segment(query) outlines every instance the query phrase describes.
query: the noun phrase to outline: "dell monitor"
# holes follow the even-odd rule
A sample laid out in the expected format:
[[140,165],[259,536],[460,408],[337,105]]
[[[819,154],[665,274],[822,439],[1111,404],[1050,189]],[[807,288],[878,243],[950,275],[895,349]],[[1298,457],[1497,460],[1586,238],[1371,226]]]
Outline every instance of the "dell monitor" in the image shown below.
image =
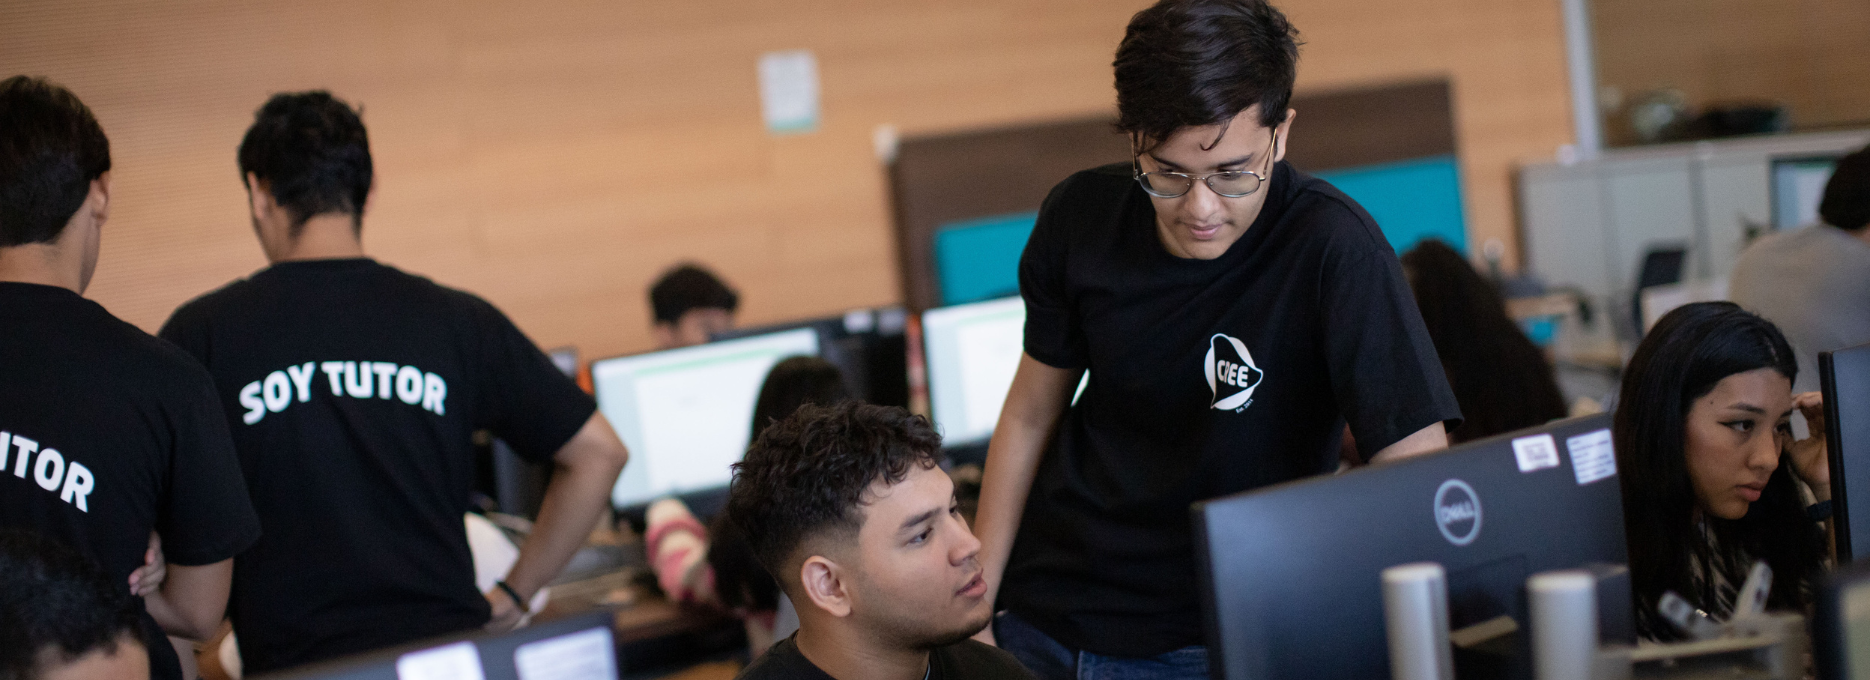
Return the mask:
[[724,488],[732,481],[731,465],[741,460],[749,441],[757,396],[770,369],[785,357],[819,355],[819,335],[809,327],[644,354],[599,360],[592,363],[592,377],[599,408],[633,455],[610,494],[613,506],[619,509],[636,508],[662,497]]
[[1827,577],[1816,595],[1812,635],[1813,660],[1818,680],[1870,680],[1870,563],[1861,562],[1841,567]]
[[1774,229],[1793,229],[1818,222],[1818,209],[1825,187],[1834,171],[1839,156],[1834,155],[1786,157],[1771,160],[1771,175],[1770,180],[1772,223]]
[[[1476,626],[1501,630],[1500,617],[1510,617],[1517,630],[1472,649],[1455,649],[1456,676],[1463,678],[1531,678],[1525,579],[1546,570],[1626,564],[1622,501],[1607,414],[1563,421],[1473,442],[1446,451],[1273,486],[1194,505],[1193,514],[1212,675],[1219,680],[1295,680],[1390,677],[1381,574],[1388,567],[1415,562],[1438,562],[1446,569],[1451,631]],[[1632,607],[1626,593],[1600,610],[1601,629],[1610,641],[1634,642]]]
[[259,676],[259,680],[462,680],[614,680],[619,677],[619,665],[611,626],[612,612],[605,610],[533,625],[502,634],[471,633],[435,639],[310,665],[278,673]]
[[1012,297],[932,309],[923,313],[922,324],[929,396],[933,419],[947,446],[981,446],[991,437],[1023,352],[1025,309],[1022,298]]
[[1836,557],[1839,564],[1850,562],[1856,555],[1870,555],[1870,345],[1819,353],[1819,370],[1824,401],[1825,431],[1831,474],[1833,517]]

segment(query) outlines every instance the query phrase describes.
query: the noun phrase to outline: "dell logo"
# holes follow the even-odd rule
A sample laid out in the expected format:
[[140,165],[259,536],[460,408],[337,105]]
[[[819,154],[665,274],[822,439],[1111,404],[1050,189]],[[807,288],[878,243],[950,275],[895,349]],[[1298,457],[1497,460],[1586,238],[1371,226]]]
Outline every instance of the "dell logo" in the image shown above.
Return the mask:
[[1482,511],[1478,496],[1468,484],[1458,479],[1449,479],[1442,483],[1434,497],[1434,514],[1437,526],[1444,537],[1456,546],[1464,546],[1473,542],[1479,533],[1482,521]]

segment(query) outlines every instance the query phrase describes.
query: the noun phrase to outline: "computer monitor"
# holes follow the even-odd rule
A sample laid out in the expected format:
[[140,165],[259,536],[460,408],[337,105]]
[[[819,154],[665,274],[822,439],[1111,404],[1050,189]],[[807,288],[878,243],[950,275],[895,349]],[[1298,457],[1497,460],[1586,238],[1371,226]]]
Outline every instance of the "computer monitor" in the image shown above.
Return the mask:
[[[1530,575],[1548,570],[1627,563],[1621,498],[1608,414],[1563,421],[1469,443],[1447,451],[1274,486],[1194,505],[1193,515],[1211,668],[1216,679],[1390,678],[1380,574],[1387,567],[1414,562],[1438,562],[1446,569],[1450,627],[1456,630],[1510,616],[1518,631],[1475,649],[1456,649],[1457,678],[1531,678],[1528,605],[1523,584]],[[1634,623],[1627,593],[1599,611],[1606,640],[1634,642]]]
[[610,626],[612,615],[608,609],[533,625],[503,634],[472,633],[435,639],[260,676],[256,680],[553,680],[614,680],[620,676],[615,643]]
[[1772,159],[1770,184],[1772,209],[1772,221],[1774,229],[1787,229],[1805,226],[1818,221],[1818,207],[1825,188],[1841,155],[1819,155],[1781,158]]
[[621,509],[644,505],[660,497],[726,486],[731,480],[731,465],[741,459],[748,444],[755,402],[767,374],[776,363],[790,356],[819,354],[818,334],[809,327],[646,354],[593,361],[592,376],[599,408],[633,455],[611,492],[612,506]]
[[[1824,402],[1826,437],[1831,474],[1834,533],[1836,537],[1836,556],[1839,564],[1851,561],[1858,555],[1870,556],[1870,414],[1870,375],[1870,345],[1819,353],[1819,371]],[[1861,500],[1853,497],[1853,493],[1864,496]]]
[[1818,680],[1870,680],[1870,562],[1859,562],[1841,567],[1827,577],[1817,593],[1812,632],[1813,658]]
[[899,306],[854,310],[841,315],[795,321],[750,328],[739,328],[711,335],[713,341],[728,340],[800,328],[811,328],[819,334],[820,356],[839,368],[853,397],[869,403],[892,406],[908,406],[906,327],[907,311]]
[[990,439],[1023,352],[1025,309],[1022,298],[1013,297],[933,309],[923,312],[922,321],[928,387],[933,418],[948,447],[977,445]]

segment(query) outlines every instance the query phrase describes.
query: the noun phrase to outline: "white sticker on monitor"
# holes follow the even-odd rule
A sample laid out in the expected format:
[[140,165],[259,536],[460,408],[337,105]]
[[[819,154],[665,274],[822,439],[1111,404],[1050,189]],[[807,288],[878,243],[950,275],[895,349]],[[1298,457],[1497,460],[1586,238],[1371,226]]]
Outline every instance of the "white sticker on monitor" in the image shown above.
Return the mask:
[[1616,475],[1617,469],[1611,434],[1608,429],[1604,429],[1569,438],[1566,443],[1570,454],[1577,482],[1580,486]]
[[464,641],[405,654],[398,658],[396,666],[398,680],[485,680],[478,650],[472,642]]
[[1554,468],[1560,465],[1560,460],[1555,439],[1549,434],[1538,435],[1518,438],[1511,442],[1519,469],[1523,474],[1543,469]]
[[609,628],[593,628],[587,630],[528,643],[518,647],[515,652],[515,663],[519,680],[613,680],[618,677],[613,640]]

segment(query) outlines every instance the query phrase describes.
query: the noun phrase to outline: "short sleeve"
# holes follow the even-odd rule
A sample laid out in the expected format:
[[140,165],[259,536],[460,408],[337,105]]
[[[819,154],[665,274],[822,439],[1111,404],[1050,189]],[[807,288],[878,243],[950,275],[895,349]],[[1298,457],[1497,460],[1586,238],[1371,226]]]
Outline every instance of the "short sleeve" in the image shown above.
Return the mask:
[[200,321],[201,315],[196,314],[194,304],[185,304],[174,312],[157,333],[157,337],[176,346],[204,365],[208,364],[207,347],[207,326]]
[[178,394],[164,406],[172,435],[167,487],[158,512],[156,530],[161,536],[166,561],[181,566],[204,566],[234,557],[257,541],[262,530],[246,487],[226,421],[208,374],[198,369],[199,377],[178,382]]
[[1088,363],[1088,352],[1081,324],[1074,314],[1067,274],[1067,208],[1069,202],[1062,197],[1074,180],[1068,179],[1052,191],[1043,203],[1034,228],[1021,255],[1018,274],[1020,291],[1026,310],[1024,345],[1026,354],[1047,365],[1063,369],[1085,368]]
[[595,401],[566,376],[502,313],[484,301],[475,300],[473,332],[480,338],[477,372],[481,378],[477,427],[484,427],[513,447],[521,456],[538,461],[548,460],[583,427],[596,411]]
[[1358,252],[1326,255],[1320,292],[1328,366],[1335,397],[1366,460],[1384,448],[1436,422],[1445,422],[1450,430],[1459,425],[1462,416],[1396,256],[1386,247],[1378,247]]

